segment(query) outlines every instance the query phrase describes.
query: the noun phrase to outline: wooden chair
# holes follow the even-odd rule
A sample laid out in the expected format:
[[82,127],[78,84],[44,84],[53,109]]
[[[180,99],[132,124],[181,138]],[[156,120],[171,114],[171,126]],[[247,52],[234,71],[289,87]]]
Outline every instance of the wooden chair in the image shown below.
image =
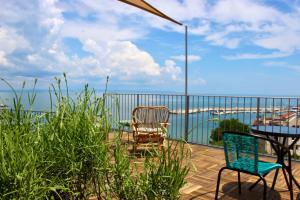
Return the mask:
[[132,124],[134,144],[133,145],[134,152],[139,145],[150,146],[157,145],[160,150],[163,146],[164,138],[165,138],[168,125],[169,115],[169,111],[167,107],[163,106],[138,106],[133,110],[132,115]]

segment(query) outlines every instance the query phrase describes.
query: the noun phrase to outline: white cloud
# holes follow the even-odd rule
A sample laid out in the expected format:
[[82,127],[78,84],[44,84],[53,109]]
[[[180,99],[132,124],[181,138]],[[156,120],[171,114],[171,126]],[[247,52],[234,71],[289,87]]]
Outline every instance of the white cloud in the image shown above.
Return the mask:
[[43,27],[44,26],[49,30],[51,34],[55,34],[58,33],[61,27],[64,22],[62,15],[61,16],[62,10],[57,7],[56,4],[59,1],[57,0],[42,0],[40,1],[39,2],[39,11],[40,9],[39,16],[40,23]]
[[[298,51],[300,47],[300,40],[297,36],[300,30],[300,9],[296,6],[290,6],[292,11],[284,12],[269,4],[255,0],[221,0],[213,2],[204,0],[185,0],[181,1],[173,0],[167,0],[163,1],[155,0],[148,1],[160,10],[177,20],[189,25],[189,33],[195,35],[204,36],[205,40],[213,45],[222,46],[231,49],[239,48],[242,44],[253,45],[267,49],[293,53]],[[96,41],[109,38],[125,40],[139,39],[145,36],[150,27],[170,31],[174,31],[183,33],[183,28],[158,17],[117,1],[105,1],[100,4],[90,0],[82,1],[78,0],[64,5],[69,9],[78,11],[82,16],[86,17],[90,13],[95,13],[96,17],[101,23],[97,24],[93,23],[89,25],[85,22],[75,21],[73,25],[66,25],[63,31],[65,35],[80,37],[82,34],[86,38],[91,38]]]
[[199,19],[206,16],[207,12],[206,10],[207,8],[207,2],[209,1],[203,0],[185,0],[181,1],[167,0],[162,1],[160,0],[151,0],[150,3],[160,10],[164,12],[164,13],[178,21],[186,21],[195,19]]
[[300,65],[296,65],[290,64],[286,62],[271,61],[269,62],[265,62],[264,64],[265,66],[274,68],[274,67],[278,68],[282,68],[286,70],[294,71],[298,73],[300,73]]
[[164,77],[168,77],[167,78],[171,76],[171,79],[174,80],[178,80],[181,73],[181,68],[175,65],[177,64],[172,60],[166,60],[165,62],[165,66],[161,69],[161,73],[162,72]]
[[[173,56],[163,64],[159,64],[152,55],[141,48],[135,41],[146,37],[151,28],[155,28],[168,31],[183,32],[183,28],[145,12],[117,1],[76,0],[72,1],[46,0],[38,0],[30,3],[18,0],[1,2],[0,13],[1,22],[0,31],[0,63],[13,65],[17,72],[25,73],[29,68],[40,73],[50,76],[66,71],[74,80],[104,77],[108,75],[114,76],[116,80],[149,83],[160,83],[164,80],[171,85],[175,82],[181,81],[181,69],[174,61],[184,61],[184,55]],[[300,46],[300,10],[297,6],[289,12],[284,12],[261,1],[239,0],[222,0],[218,1],[196,0],[185,0],[181,1],[173,0],[149,0],[153,5],[175,19],[189,25],[189,34],[200,36],[209,44],[221,46],[231,49],[237,49],[243,44],[261,47],[270,50],[271,54],[245,53],[223,56],[227,60],[276,58],[285,57],[299,52]],[[63,40],[68,37],[78,40],[83,49],[88,55],[81,55],[67,50]],[[189,55],[189,62],[199,61],[202,57],[195,55]],[[73,17],[63,17],[64,12],[70,12]],[[21,54],[15,55],[14,53],[21,51]]]
[[134,76],[144,75],[149,76],[156,76],[160,75],[160,71],[159,66],[154,60],[150,54],[146,52],[141,50],[135,45],[129,41],[123,41],[121,42],[109,42],[107,45],[108,48],[104,51],[93,51],[93,49],[90,51],[96,55],[96,58],[105,56],[105,60],[100,60],[104,63],[104,67],[110,69],[113,76],[117,76],[129,78],[134,78]]
[[106,41],[129,40],[133,40],[141,38],[145,35],[145,31],[134,28],[128,27],[130,28],[121,28],[121,27],[109,24],[94,23],[82,21],[78,20],[80,21],[65,21],[65,23],[61,31],[62,36],[67,37],[73,37],[78,38],[81,40],[91,39],[98,42],[100,41],[104,42]]
[[197,86],[202,85],[206,85],[207,83],[208,82],[204,79],[202,78],[198,78],[190,81],[190,85],[193,85]]
[[210,17],[215,20],[222,23],[225,22],[229,23],[234,22],[243,22],[255,24],[258,23],[262,23],[266,21],[276,21],[279,16],[280,18],[280,14],[278,11],[271,7],[263,4],[257,1],[249,0],[221,0],[216,3],[212,8],[210,13]]
[[27,59],[29,63],[33,63],[37,62],[38,59],[40,59],[38,55],[36,54],[29,54],[28,56],[27,54]]
[[287,32],[284,31],[277,33],[274,35],[265,38],[259,39],[257,39],[253,42],[256,44],[267,49],[276,49],[283,52],[293,52],[299,50],[300,50],[300,41],[299,37],[300,27],[299,28],[299,32],[290,32],[288,29]]
[[242,39],[237,38],[233,38],[231,39],[226,36],[228,34],[225,32],[216,32],[218,33],[213,33],[210,35],[206,36],[205,40],[210,42],[214,45],[222,46],[226,47],[230,49],[234,49],[237,48],[241,40]]
[[[202,59],[201,56],[195,55],[188,55],[188,62],[193,62],[200,61]],[[172,59],[180,61],[185,61],[185,55],[179,55],[175,56],[171,56]]]
[[[289,13],[277,9],[269,4],[256,0],[220,0],[215,2],[204,0],[185,0],[181,1],[173,0],[151,0],[150,3],[163,12],[175,19],[189,25],[189,33],[204,36],[206,41],[214,45],[222,46],[232,49],[238,48],[243,43],[250,44],[269,49],[276,49],[283,52],[290,50],[296,51],[300,46],[300,40],[297,36],[300,30],[300,8],[290,4],[291,10]],[[121,24],[131,24],[131,27],[139,27],[139,29],[132,29],[128,33],[124,33],[125,36],[131,35],[135,38],[145,35],[149,27],[153,27],[161,29],[174,31],[183,33],[184,29],[168,21],[117,1],[105,1],[100,4],[91,0],[83,1],[78,0],[71,3],[70,9],[74,9],[86,17],[91,11],[97,13],[97,19],[101,19],[102,25],[111,29]],[[94,31],[92,27],[86,29],[96,33],[99,31]],[[290,42],[284,42],[288,37]],[[73,33],[79,31],[69,31]],[[103,33],[104,37],[108,34]],[[111,36],[114,37],[114,31]],[[95,29],[99,30],[99,26]]]
[[[219,1],[211,13],[212,19],[215,19],[220,25],[224,24],[226,33],[222,38],[224,40],[229,40],[232,38],[231,34],[235,33],[247,33],[246,36],[241,36],[245,41],[250,42],[254,45],[268,49],[276,49],[283,52],[296,50],[300,45],[300,39],[295,37],[300,30],[300,18],[299,13],[287,14],[269,6],[256,1],[239,1],[236,0],[232,1]],[[227,30],[228,24],[233,25],[238,27],[238,29]],[[226,43],[221,43],[221,45],[226,45]]]
[[264,59],[279,58],[286,57],[291,55],[291,53],[287,52],[288,53],[280,52],[272,52],[274,53],[266,54],[241,54],[231,55],[223,56],[224,59],[229,60],[234,60],[251,59]]
[[25,38],[21,35],[18,34],[15,29],[8,27],[1,27],[0,25],[0,41],[1,47],[0,45],[0,50],[6,53],[6,54],[10,54],[11,53],[17,49],[22,49],[29,48],[29,45]]
[[1,69],[1,65],[5,66],[9,65],[9,63],[7,59],[4,51],[0,51],[0,67]]
[[[289,12],[282,11],[264,2],[255,0],[222,0],[213,2],[209,1],[191,1],[185,0],[180,2],[171,0],[163,1],[152,0],[151,3],[161,10],[168,14],[174,18],[184,21],[189,25],[189,29],[191,34],[204,36],[206,41],[214,45],[223,46],[232,49],[240,47],[240,44],[249,44],[273,50],[278,50],[282,52],[297,52],[300,48],[300,38],[298,37],[300,30],[300,8],[291,3]],[[174,31],[182,32],[184,30],[176,27],[168,27]],[[169,26],[167,22],[155,27],[165,28]]]
[[[225,41],[230,40],[239,33],[242,39],[249,44],[255,45],[266,49],[275,50],[286,53],[287,52],[293,53],[299,51],[300,47],[300,38],[298,37],[300,30],[300,12],[293,8],[289,13],[283,12],[271,6],[258,1],[252,1],[246,0],[242,1],[238,0],[225,0],[223,1],[218,1],[216,5],[212,8],[211,15],[211,19],[215,20],[218,24],[218,27],[225,26],[225,34],[221,29],[215,33],[220,34],[223,32],[223,36],[220,38]],[[239,28],[237,29],[228,29],[228,27],[233,25]],[[224,42],[220,42],[219,45],[230,47]],[[216,43],[219,38],[216,38],[217,41],[211,40]],[[237,43],[232,46],[237,47]]]
[[[174,61],[169,60],[165,61],[164,65],[160,66],[149,53],[136,46],[131,40],[135,40],[144,37],[147,31],[129,26],[126,26],[114,20],[123,18],[115,16],[123,12],[123,4],[109,1],[98,4],[93,1],[75,1],[68,4],[65,2],[61,3],[55,0],[39,0],[35,6],[29,9],[36,11],[29,21],[28,17],[28,13],[22,18],[14,16],[15,23],[23,23],[29,26],[11,26],[4,29],[0,27],[0,42],[5,44],[5,53],[1,53],[0,58],[1,63],[9,63],[7,53],[11,53],[22,48],[27,48],[23,58],[18,60],[18,67],[13,71],[5,71],[6,74],[26,76],[43,76],[43,80],[48,79],[63,72],[67,73],[72,82],[85,81],[91,82],[95,80],[99,81],[109,75],[119,84],[129,82],[146,85],[147,84],[155,85],[164,82],[169,84],[173,81],[177,81],[181,74],[181,70]],[[90,54],[81,56],[76,53],[68,53],[63,40],[67,37],[77,39],[82,46],[82,50]],[[67,19],[63,18],[62,13],[67,9],[74,9],[75,5],[76,11],[80,10],[81,17],[86,17],[92,12],[96,12],[96,21],[87,21],[83,18]],[[131,8],[124,12],[126,16],[136,13],[136,9]],[[4,18],[9,18],[14,13],[8,13]],[[120,4],[120,6],[108,6],[111,4]],[[110,14],[111,20],[107,19]],[[6,7],[10,7],[7,2]],[[29,66],[31,70],[27,70]]]

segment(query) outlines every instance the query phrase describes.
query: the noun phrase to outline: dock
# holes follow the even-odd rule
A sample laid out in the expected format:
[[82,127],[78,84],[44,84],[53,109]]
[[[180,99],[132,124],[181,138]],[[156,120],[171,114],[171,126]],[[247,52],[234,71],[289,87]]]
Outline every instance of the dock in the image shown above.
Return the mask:
[[[292,111],[291,109],[275,107],[269,108],[262,108],[258,109],[253,107],[219,107],[217,108],[197,108],[189,109],[188,113],[191,114],[201,113],[204,112],[208,112],[213,115],[233,114],[240,113],[257,113],[257,111],[263,113],[275,113],[277,114],[281,112],[287,112]],[[185,113],[185,109],[180,109],[178,110],[170,110],[171,114],[180,115],[184,115]]]

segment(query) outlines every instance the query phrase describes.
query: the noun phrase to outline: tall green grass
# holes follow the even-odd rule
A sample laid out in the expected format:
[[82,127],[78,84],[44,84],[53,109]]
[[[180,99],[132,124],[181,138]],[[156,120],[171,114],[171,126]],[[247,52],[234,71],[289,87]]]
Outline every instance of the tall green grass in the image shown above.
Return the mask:
[[[161,151],[150,152],[144,159],[139,159],[130,154],[126,145],[122,143],[119,137],[109,140],[108,135],[111,131],[111,121],[109,113],[105,108],[105,95],[98,97],[95,91],[85,85],[81,93],[74,98],[69,97],[68,84],[65,74],[63,82],[59,79],[49,88],[49,97],[51,101],[51,111],[40,114],[35,114],[31,111],[35,101],[35,82],[33,90],[27,96],[30,107],[27,111],[22,104],[22,99],[25,95],[23,91],[25,84],[23,84],[21,95],[17,93],[9,83],[2,79],[11,89],[14,94],[14,105],[12,110],[0,110],[0,199],[88,199],[92,197],[99,199],[176,199],[180,197],[179,190],[185,183],[184,179],[190,168],[183,162],[189,157],[183,142],[170,143]],[[137,159],[142,165],[134,164]]]
[[[72,100],[68,93],[64,94],[61,88],[61,83],[58,78],[56,85],[52,85],[52,90],[56,99],[56,104],[55,113],[46,115],[47,122],[41,128],[41,141],[44,144],[40,150],[43,162],[41,167],[48,170],[45,173],[46,177],[61,184],[68,189],[69,195],[81,199],[86,199],[92,194],[96,192],[100,196],[105,189],[101,188],[98,183],[105,177],[97,176],[107,171],[109,159],[109,147],[107,142],[107,138],[109,127],[107,120],[102,98],[98,98],[94,90],[89,90],[87,84],[75,100]],[[67,89],[67,81],[65,83]]]
[[43,171],[38,170],[41,161],[37,152],[40,146],[39,137],[39,131],[40,117],[32,114],[31,110],[35,97],[34,88],[32,94],[33,95],[28,95],[28,100],[30,104],[29,112],[25,110],[22,104],[23,90],[25,86],[24,82],[19,96],[9,83],[2,79],[11,89],[14,95],[13,106],[13,111],[5,110],[1,110],[0,125],[0,199],[41,199],[46,197],[48,192],[55,190],[60,186],[56,183],[54,188],[52,186],[51,181],[43,178]]

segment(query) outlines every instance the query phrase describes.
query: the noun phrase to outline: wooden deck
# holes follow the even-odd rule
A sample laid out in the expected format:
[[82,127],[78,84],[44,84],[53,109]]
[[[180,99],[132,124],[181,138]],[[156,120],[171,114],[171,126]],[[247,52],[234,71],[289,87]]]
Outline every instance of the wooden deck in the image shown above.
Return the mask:
[[[218,149],[199,145],[190,145],[193,150],[192,155],[192,163],[195,165],[196,169],[191,171],[187,178],[187,185],[182,190],[182,199],[191,199],[195,200],[206,199],[214,199],[218,172],[221,167],[225,166],[224,154],[222,149]],[[257,177],[245,174],[241,174],[242,188],[242,194],[238,195],[237,173],[231,171],[225,170],[222,175],[219,193],[219,199],[227,200],[238,199],[247,199],[251,200],[262,199],[263,189],[263,184],[261,183],[251,191],[247,190],[257,179]],[[273,192],[270,188],[274,177],[274,172],[271,172],[266,178],[268,185],[268,195],[267,199],[277,200],[278,199],[290,199],[289,192],[287,189],[283,174],[280,172]],[[300,182],[300,163],[293,162],[293,173]],[[299,191],[294,184],[294,199],[300,199]],[[274,159],[265,157],[260,157],[260,159],[268,161],[274,161]]]
[[[203,200],[214,199],[218,173],[219,169],[225,166],[225,162],[223,149],[214,148],[200,145],[190,145],[192,151],[191,160],[195,169],[192,168],[187,178],[187,183],[181,190],[183,200]],[[245,174],[241,174],[242,188],[242,194],[238,195],[237,172],[226,170],[222,173],[222,177],[219,192],[219,199],[226,200],[240,199],[241,200],[251,200],[262,199],[263,189],[263,184],[261,183],[256,186],[252,191],[247,190],[257,179],[257,177]],[[270,189],[274,176],[274,172],[270,173],[266,178],[268,186],[267,199],[274,200],[284,199],[288,200],[290,197],[282,172],[280,170],[274,191]],[[300,163],[293,162],[293,174],[300,183]],[[294,199],[300,200],[300,192],[294,183]],[[274,161],[274,158],[265,157],[261,156],[260,159],[267,161]],[[128,136],[125,132],[122,138],[125,141],[127,141]],[[132,140],[130,136],[128,140]]]

